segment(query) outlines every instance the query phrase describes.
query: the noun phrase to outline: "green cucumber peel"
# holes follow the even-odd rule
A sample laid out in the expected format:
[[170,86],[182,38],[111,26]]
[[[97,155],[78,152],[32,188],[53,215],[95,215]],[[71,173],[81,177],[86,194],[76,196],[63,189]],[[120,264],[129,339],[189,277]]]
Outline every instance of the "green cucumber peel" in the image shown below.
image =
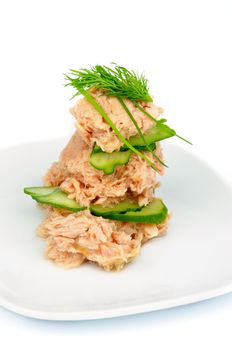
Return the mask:
[[147,206],[143,207],[140,211],[121,213],[112,213],[107,216],[108,219],[116,220],[124,222],[134,222],[138,223],[155,224],[159,224],[165,220],[169,211],[161,199],[157,198],[154,198]]
[[97,216],[101,216],[107,218],[109,217],[109,215],[117,213],[123,213],[133,211],[131,212],[136,212],[141,210],[143,208],[139,206],[139,204],[129,199],[127,199],[120,202],[113,206],[109,207],[105,207],[101,205],[95,204],[91,204],[90,206],[90,210],[92,213],[93,214]]

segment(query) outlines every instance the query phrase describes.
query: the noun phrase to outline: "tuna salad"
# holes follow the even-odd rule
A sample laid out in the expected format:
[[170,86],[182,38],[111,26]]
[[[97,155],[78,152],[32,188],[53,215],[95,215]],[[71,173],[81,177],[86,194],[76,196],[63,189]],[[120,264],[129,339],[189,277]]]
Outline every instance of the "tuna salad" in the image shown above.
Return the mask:
[[85,262],[93,262],[107,271],[119,271],[138,255],[143,244],[152,238],[160,236],[166,232],[169,219],[168,209],[162,200],[156,196],[156,189],[159,185],[159,176],[164,174],[165,165],[160,141],[175,136],[185,140],[166,124],[166,119],[162,118],[163,109],[154,104],[148,88],[148,82],[145,77],[115,64],[111,67],[97,65],[90,69],[72,70],[66,75],[67,85],[74,88],[77,101],[70,111],[75,119],[76,130],[56,162],[53,163],[44,176],[44,186],[27,187],[23,190],[43,207],[46,215],[44,220],[37,229],[38,235],[46,240],[47,245],[45,256],[62,267],[78,267]]

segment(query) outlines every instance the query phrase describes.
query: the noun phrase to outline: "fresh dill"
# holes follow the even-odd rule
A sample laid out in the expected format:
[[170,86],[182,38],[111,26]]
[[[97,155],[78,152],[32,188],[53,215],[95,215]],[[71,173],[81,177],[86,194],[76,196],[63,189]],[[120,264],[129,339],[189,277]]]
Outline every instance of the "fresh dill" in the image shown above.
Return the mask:
[[112,68],[105,66],[97,65],[89,69],[71,70],[69,71],[72,76],[66,75],[65,76],[68,81],[67,86],[71,86],[75,88],[76,92],[73,97],[80,95],[83,95],[102,116],[104,119],[110,126],[121,141],[124,144],[135,153],[148,162],[151,167],[158,171],[155,165],[147,156],[136,149],[125,139],[116,126],[103,109],[89,92],[89,90],[94,89],[101,90],[106,96],[113,96],[117,98],[135,126],[147,149],[162,165],[166,166],[158,156],[151,149],[131,112],[125,104],[124,99],[129,99],[140,111],[146,115],[156,123],[160,125],[164,125],[166,129],[168,128],[171,136],[176,136],[186,142],[191,143],[179,135],[165,123],[166,119],[158,120],[151,115],[141,106],[140,102],[152,102],[153,100],[149,92],[148,81],[143,74],[140,75],[134,71],[129,71],[127,68],[114,64]]
[[[113,68],[97,65],[89,69],[69,70],[73,77],[66,76],[70,81],[69,85],[73,85],[77,80],[79,87],[80,87],[86,90],[93,88],[102,90],[106,95],[110,96],[114,96],[120,98],[127,98],[132,101],[139,101],[152,102],[153,100],[149,92],[148,85],[148,81],[143,74],[140,75],[132,70],[130,71],[124,67],[114,64]],[[78,90],[74,96],[81,95]]]

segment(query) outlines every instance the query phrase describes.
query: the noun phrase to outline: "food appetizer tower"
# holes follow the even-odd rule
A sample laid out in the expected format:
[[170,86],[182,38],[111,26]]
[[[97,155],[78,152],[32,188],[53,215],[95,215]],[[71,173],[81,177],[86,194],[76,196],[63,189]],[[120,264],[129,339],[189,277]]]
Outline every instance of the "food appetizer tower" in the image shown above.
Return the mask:
[[160,141],[173,136],[178,136],[175,131],[168,126],[165,119],[159,119],[164,110],[154,104],[148,89],[148,83],[144,76],[114,64],[113,68],[98,65],[90,69],[71,70],[67,78],[67,85],[74,87],[76,92],[74,96],[82,94],[83,98],[78,99],[71,111],[76,120],[76,131],[61,154],[58,161],[53,163],[44,178],[44,187],[28,187],[23,190],[45,208],[47,216],[38,229],[38,234],[47,240],[46,256],[58,264],[67,267],[77,267],[86,262],[94,262],[108,271],[119,270],[137,256],[143,243],[166,232],[169,217],[167,208],[161,199],[156,197],[155,190],[159,185],[157,175],[164,175],[164,164]]

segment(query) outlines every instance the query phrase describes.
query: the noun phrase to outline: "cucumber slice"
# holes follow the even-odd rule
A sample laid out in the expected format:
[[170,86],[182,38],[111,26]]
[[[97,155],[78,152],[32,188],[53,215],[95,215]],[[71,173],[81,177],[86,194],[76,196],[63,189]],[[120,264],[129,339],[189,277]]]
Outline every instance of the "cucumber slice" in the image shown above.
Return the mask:
[[[144,137],[148,145],[155,147],[155,143],[162,140],[172,137],[176,135],[176,132],[172,129],[166,125],[162,123],[158,123],[144,133]],[[146,145],[143,140],[138,133],[136,135],[129,138],[128,140],[132,146],[139,150],[147,150]],[[93,153],[103,152],[99,146],[95,145],[94,147],[94,151]],[[128,146],[124,145],[120,148],[120,151],[124,151],[128,150]]]
[[[155,198],[151,203],[144,207],[139,207],[139,205],[131,200],[125,200],[112,207],[103,207],[100,205],[90,205],[90,208],[89,208],[93,215],[100,216],[109,219],[125,222],[150,223],[160,224],[166,217],[168,212],[167,208],[164,204],[161,199]],[[53,187],[53,191],[49,194],[45,195],[38,195],[33,194],[32,198],[41,204],[45,204],[57,208],[62,208],[74,212],[82,211],[87,208],[80,205],[74,200],[68,198],[67,194],[63,192],[57,187]],[[45,193],[41,190],[43,189],[41,186],[39,193]],[[27,187],[25,190],[30,191]],[[44,190],[47,189],[45,186]]]
[[[124,165],[128,163],[130,158],[132,154],[132,150],[131,152],[126,145],[121,146],[120,151],[109,153],[103,152],[99,146],[95,145],[93,149],[92,153],[90,157],[90,164],[96,169],[104,171],[105,174],[112,174],[114,171],[116,166],[120,165]],[[144,137],[147,143],[152,149],[153,151],[156,146],[155,143],[164,139],[169,138],[176,135],[176,132],[163,123],[159,123],[150,128],[145,134],[144,132]],[[139,134],[131,137],[128,140],[132,146],[139,150],[146,151],[147,149],[146,145],[143,140]]]
[[162,222],[166,217],[168,212],[167,208],[161,199],[155,198],[151,203],[144,207],[139,211],[135,212],[129,211],[131,212],[121,213],[112,213],[107,216],[108,219],[119,220],[119,221],[128,222],[147,223],[154,224],[158,224]]
[[120,165],[124,165],[128,163],[132,152],[133,151],[129,150],[122,152],[121,151],[109,153],[98,151],[96,152],[93,148],[93,151],[90,157],[90,164],[95,168],[99,170],[103,170],[105,174],[112,174],[114,171],[116,166]]
[[141,207],[135,202],[131,200],[127,199],[111,207],[104,207],[100,205],[92,204],[90,205],[90,209],[93,214],[97,216],[101,216],[106,217],[111,214],[118,213],[124,213],[130,211],[136,211],[141,209]]
[[[53,207],[64,208],[75,212],[86,208],[79,205],[76,201],[68,198],[66,193],[62,192],[58,187],[50,187],[50,193],[48,191],[48,187],[34,187],[32,188],[25,188],[24,192],[31,195],[33,199],[42,204],[47,204]],[[133,211],[140,210],[141,208],[138,203],[134,202],[133,200],[127,199],[111,207],[104,207],[100,205],[94,204],[90,204],[90,210],[94,215],[99,216],[106,216],[112,213],[123,213],[129,211]]]
[[[93,149],[92,153],[90,157],[90,164],[96,169],[104,171],[105,174],[112,174],[117,166],[122,165],[126,165],[129,161],[130,158],[132,154],[132,150],[122,151],[117,151],[110,153],[103,152],[100,147],[95,145]],[[138,146],[138,149],[145,151],[147,150],[146,145],[144,146]],[[153,151],[156,147],[156,144],[151,144],[150,147]]]
[[[146,141],[149,145],[154,143],[171,137],[176,135],[176,132],[163,123],[160,123],[155,125],[151,128],[145,133],[144,132],[144,137]],[[131,137],[130,137],[128,141],[129,141],[131,145],[137,148],[137,147],[141,146],[145,146],[143,139],[141,138],[139,134],[136,135]],[[126,146],[121,147],[124,149],[125,147]]]
[[86,209],[86,208],[78,204],[75,200],[71,199],[68,198],[67,194],[63,192],[58,188],[51,193],[47,195],[38,196],[40,195],[32,195],[32,198],[41,204],[46,204],[56,208],[61,208],[76,212]]
[[46,186],[43,186],[39,187],[30,187],[24,188],[24,193],[28,194],[32,196],[42,196],[51,194],[55,190],[59,188],[57,187]]

